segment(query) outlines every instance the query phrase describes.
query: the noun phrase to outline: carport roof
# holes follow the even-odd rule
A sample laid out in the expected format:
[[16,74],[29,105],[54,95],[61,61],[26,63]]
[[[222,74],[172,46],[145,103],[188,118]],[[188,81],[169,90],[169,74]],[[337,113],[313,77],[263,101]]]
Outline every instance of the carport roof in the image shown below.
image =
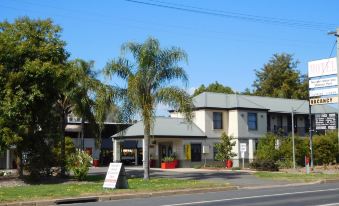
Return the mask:
[[[154,121],[154,126],[151,132],[151,136],[158,137],[168,137],[181,138],[179,137],[186,138],[206,138],[206,136],[201,129],[196,126],[193,122],[191,123],[187,122],[185,119],[181,118],[160,117],[156,117]],[[112,136],[114,138],[143,138],[144,134],[144,126],[143,121],[140,121],[135,124],[129,127],[123,131]]]

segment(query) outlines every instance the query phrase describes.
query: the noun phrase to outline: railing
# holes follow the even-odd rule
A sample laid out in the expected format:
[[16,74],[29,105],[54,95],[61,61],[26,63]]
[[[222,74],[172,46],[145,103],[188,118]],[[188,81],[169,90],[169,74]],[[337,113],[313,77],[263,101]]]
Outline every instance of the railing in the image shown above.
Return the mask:
[[[272,129],[267,131],[269,132],[273,132],[271,133],[278,134],[283,136],[287,136],[290,135],[292,131],[291,126],[281,126],[283,127],[270,128]],[[300,136],[305,136],[308,131],[309,130],[305,127],[295,127],[294,130],[294,134]]]

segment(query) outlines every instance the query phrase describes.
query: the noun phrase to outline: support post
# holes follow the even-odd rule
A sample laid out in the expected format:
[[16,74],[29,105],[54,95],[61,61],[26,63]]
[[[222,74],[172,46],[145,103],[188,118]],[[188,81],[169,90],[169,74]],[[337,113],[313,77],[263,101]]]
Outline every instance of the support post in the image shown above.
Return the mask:
[[119,140],[114,140],[113,138],[113,162],[121,162],[120,155],[120,142],[117,141]]
[[6,151],[6,169],[10,169],[10,151],[8,148]]
[[311,113],[312,113],[311,109],[311,105],[309,105],[309,125],[310,123],[309,128],[309,133],[310,149],[310,153],[311,167],[313,170],[313,144],[312,135],[313,131],[312,124],[312,117]]
[[294,130],[294,110],[292,106],[292,114],[291,112],[292,120],[292,126],[291,124],[292,132],[291,130],[292,134],[292,144],[293,160],[293,168],[296,169],[295,153],[295,145]]

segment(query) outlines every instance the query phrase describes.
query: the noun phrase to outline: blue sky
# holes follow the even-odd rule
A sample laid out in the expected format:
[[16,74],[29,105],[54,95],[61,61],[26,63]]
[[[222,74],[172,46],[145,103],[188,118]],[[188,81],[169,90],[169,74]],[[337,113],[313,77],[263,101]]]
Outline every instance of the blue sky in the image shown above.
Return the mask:
[[[120,53],[121,44],[128,41],[134,41],[141,42],[150,36],[158,38],[163,47],[178,46],[185,50],[189,57],[189,63],[185,67],[190,79],[189,88],[195,88],[202,84],[206,85],[215,81],[231,87],[237,91],[242,91],[246,88],[251,86],[255,78],[254,69],[259,69],[276,53],[284,52],[293,54],[295,58],[300,61],[298,69],[303,73],[307,73],[307,62],[316,59],[328,58],[334,43],[334,37],[326,34],[339,26],[339,1],[333,0],[316,1],[304,0],[293,1],[289,0],[280,1],[258,0],[171,0],[140,0],[139,3],[122,0],[83,1],[49,0],[1,0],[0,5],[0,21],[7,20],[12,21],[19,16],[28,16],[32,18],[52,18],[54,22],[63,28],[62,37],[67,43],[67,49],[71,54],[71,58],[79,58],[96,61],[96,69],[102,69],[108,60],[117,57]],[[223,15],[212,15],[166,8],[142,4],[140,2],[196,10],[213,13],[218,13]],[[336,54],[334,49],[332,56]]]

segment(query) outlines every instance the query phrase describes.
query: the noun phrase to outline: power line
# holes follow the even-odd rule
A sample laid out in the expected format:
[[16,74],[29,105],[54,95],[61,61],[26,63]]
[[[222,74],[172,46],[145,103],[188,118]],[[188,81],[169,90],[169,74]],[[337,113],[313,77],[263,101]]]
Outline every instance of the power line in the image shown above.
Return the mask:
[[336,26],[333,24],[326,24],[317,22],[301,21],[299,20],[285,19],[270,17],[251,15],[240,13],[215,10],[206,9],[198,7],[188,6],[181,4],[176,4],[159,1],[153,0],[149,0],[148,2],[139,0],[125,0],[125,1],[138,4],[151,6],[170,9],[177,10],[181,11],[215,16],[227,18],[242,20],[250,21],[259,23],[270,24],[274,24],[287,26],[297,28],[301,28],[322,31],[328,31],[328,28],[332,28]]

